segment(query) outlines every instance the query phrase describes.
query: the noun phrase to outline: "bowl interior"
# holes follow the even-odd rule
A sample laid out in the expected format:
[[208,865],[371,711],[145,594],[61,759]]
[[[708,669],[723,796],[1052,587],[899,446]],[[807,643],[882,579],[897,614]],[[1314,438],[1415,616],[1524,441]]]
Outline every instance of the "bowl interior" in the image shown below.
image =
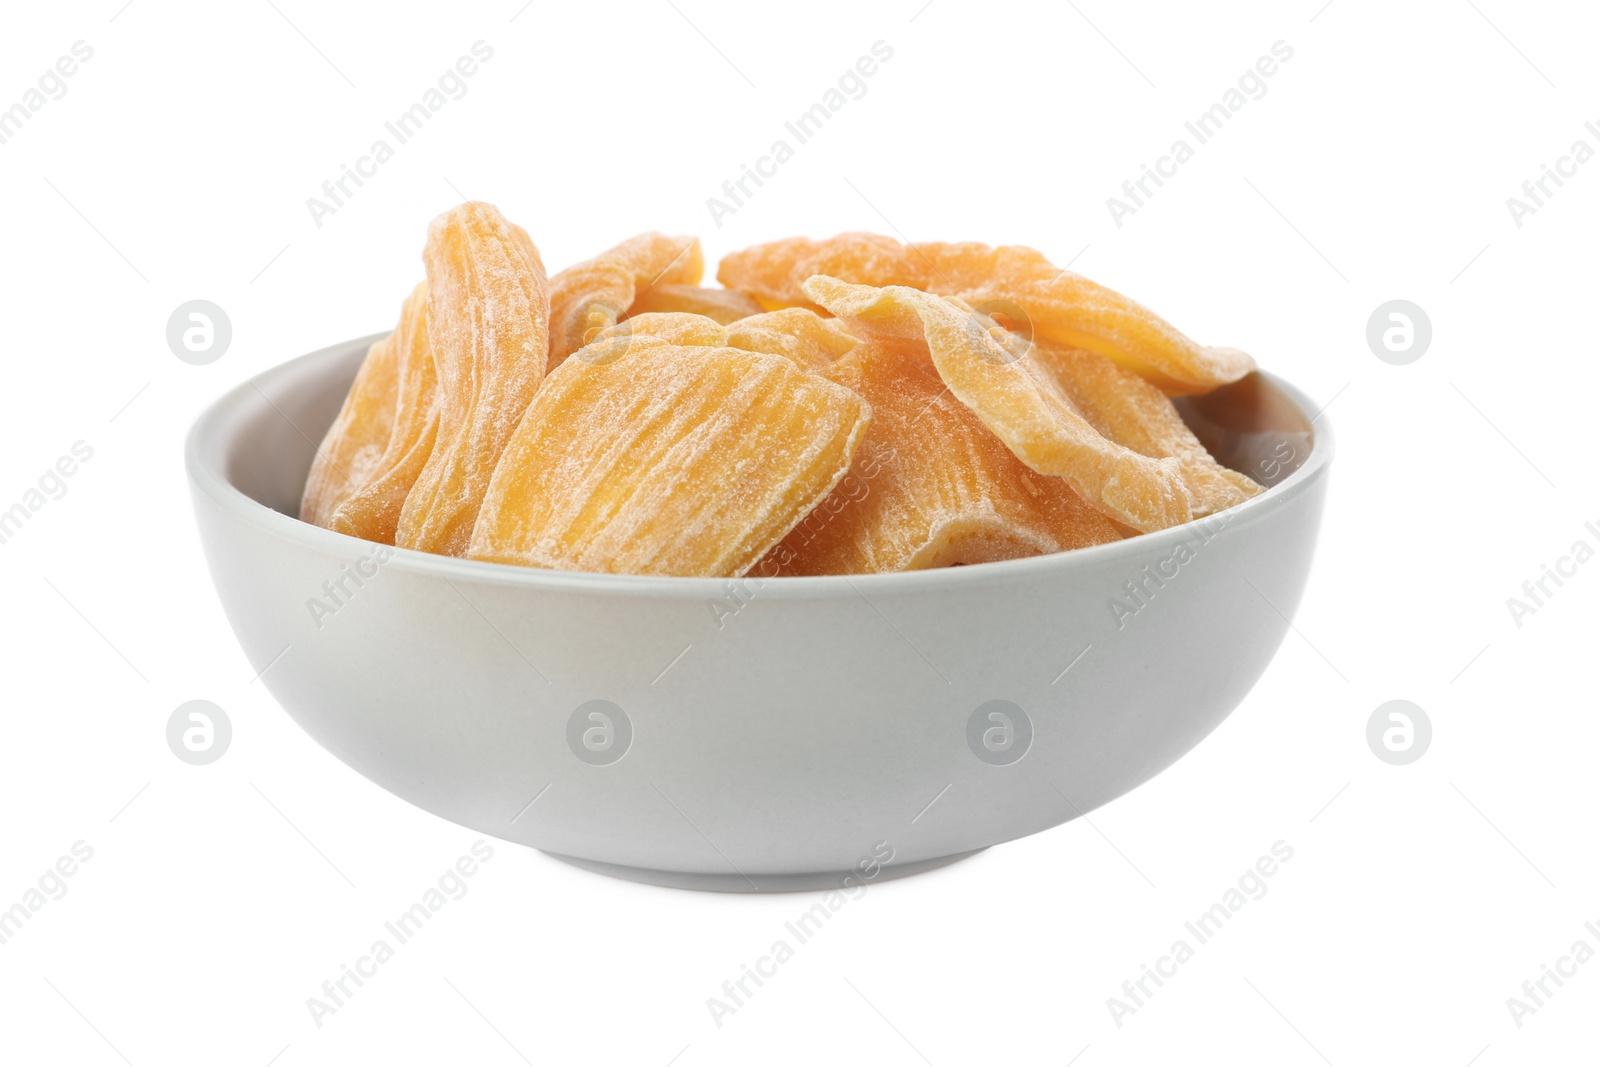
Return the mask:
[[1270,488],[1296,472],[1311,455],[1314,438],[1312,422],[1300,405],[1266,376],[1256,371],[1239,381],[1199,396],[1177,398],[1174,402],[1181,417],[1218,462]]
[[227,482],[252,500],[286,516],[298,519],[302,494],[314,456],[340,409],[370,344],[386,335],[379,334],[345,345],[315,353],[270,371],[245,387],[257,391],[267,404],[245,406],[231,432],[222,440],[221,470]]

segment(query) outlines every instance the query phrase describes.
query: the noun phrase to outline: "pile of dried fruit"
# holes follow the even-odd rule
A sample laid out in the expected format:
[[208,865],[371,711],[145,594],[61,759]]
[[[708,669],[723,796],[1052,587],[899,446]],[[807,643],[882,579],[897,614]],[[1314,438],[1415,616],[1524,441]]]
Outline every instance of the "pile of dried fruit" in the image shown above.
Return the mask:
[[467,202],[432,221],[424,254],[427,278],[405,300],[395,332],[373,345],[315,459],[304,492],[302,519],[356,537],[430,552],[554,569],[689,576],[852,574],[936,567],[1023,557],[1107,542],[1226,509],[1261,491],[1252,479],[1219,465],[1184,424],[1168,396],[1202,393],[1249,374],[1255,363],[1239,350],[1201,347],[1145,308],[1022,247],[900,242],[868,233],[770,242],[727,256],[717,272],[723,288],[699,287],[704,264],[698,240],[647,233],[548,278],[530,237],[489,204]]

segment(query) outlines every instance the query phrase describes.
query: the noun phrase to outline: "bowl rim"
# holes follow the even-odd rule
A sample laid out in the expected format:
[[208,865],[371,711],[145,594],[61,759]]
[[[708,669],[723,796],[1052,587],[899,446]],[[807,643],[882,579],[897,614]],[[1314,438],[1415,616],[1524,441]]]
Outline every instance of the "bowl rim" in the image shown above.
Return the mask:
[[1313,428],[1311,455],[1287,478],[1235,507],[1190,522],[1113,542],[1030,557],[958,567],[873,574],[809,576],[678,577],[551,570],[448,556],[384,545],[318,527],[259,503],[230,482],[223,469],[223,458],[244,414],[271,402],[264,386],[314,373],[322,364],[348,357],[387,335],[387,330],[324,347],[254,374],[206,406],[185,436],[184,457],[190,485],[234,519],[292,543],[340,556],[382,548],[391,550],[383,569],[491,585],[599,594],[693,599],[722,598],[732,583],[747,583],[760,589],[764,598],[818,598],[885,593],[922,592],[977,584],[1028,581],[1119,558],[1142,558],[1214,529],[1217,515],[1258,519],[1292,503],[1324,476],[1334,453],[1334,433],[1324,414],[1303,391],[1273,372],[1257,371],[1294,403]]

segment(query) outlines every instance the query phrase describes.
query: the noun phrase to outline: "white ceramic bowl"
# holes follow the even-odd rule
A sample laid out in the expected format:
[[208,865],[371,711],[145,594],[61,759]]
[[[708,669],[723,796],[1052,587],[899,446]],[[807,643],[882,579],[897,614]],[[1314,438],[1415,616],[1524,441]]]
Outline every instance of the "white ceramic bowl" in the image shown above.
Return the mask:
[[386,548],[299,522],[295,516],[309,464],[372,338],[362,338],[288,362],[233,390],[202,414],[187,440],[186,461],[205,552],[222,604],[246,654],[278,701],[320,746],[393,794],[451,821],[613,875],[669,885],[746,891],[806,888],[913,873],[1067,821],[1132,789],[1172,763],[1212,731],[1254,685],[1284,636],[1311,565],[1332,445],[1325,419],[1312,439],[1304,396],[1265,374],[1181,408],[1220,459],[1277,484],[1235,510],[1196,523],[1089,549],[1017,561],[902,574],[739,581],[599,575],[526,569]]

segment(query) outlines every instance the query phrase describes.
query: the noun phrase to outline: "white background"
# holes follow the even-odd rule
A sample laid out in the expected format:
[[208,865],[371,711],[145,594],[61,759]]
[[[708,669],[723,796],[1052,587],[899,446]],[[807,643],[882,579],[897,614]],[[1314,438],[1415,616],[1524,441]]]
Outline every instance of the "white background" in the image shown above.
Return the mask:
[[[99,0],[5,6],[0,106],[10,106],[78,39],[95,54],[0,152],[4,358],[0,509],[17,501],[76,440],[94,456],[0,553],[5,626],[0,909],[15,902],[80,839],[94,856],[0,953],[0,1061],[73,1064],[592,1063],[1008,1063],[1502,1064],[1590,1062],[1595,1053],[1600,961],[1589,963],[1519,1028],[1505,1003],[1600,920],[1593,648],[1600,562],[1586,566],[1518,629],[1505,602],[1600,520],[1594,461],[1597,160],[1517,228],[1505,202],[1600,119],[1592,8],[1486,0],[1113,4],[731,2],[359,4]],[[917,238],[1026,243],[1147,303],[1203,342],[1241,346],[1327,404],[1341,443],[1319,556],[1293,631],[1255,691],[1201,747],[1153,781],[1089,817],[926,876],[871,887],[720,1029],[705,1007],[811,900],[696,894],[611,882],[507,843],[427,929],[319,1029],[305,1004],[478,839],[373,787],[315,746],[275,705],[232,640],[201,560],[183,480],[179,442],[198,409],[231,385],[297,354],[386,327],[415,280],[426,221],[465,195],[492,201],[531,232],[552,272],[643,229],[702,234],[708,258],[759,240],[862,228]],[[304,204],[480,38],[495,56],[347,205],[316,228]],[[1219,936],[1119,1028],[1106,1004],[1279,839],[1295,854]],[[1115,226],[1105,203],[1281,39],[1294,57],[1142,210]],[[755,197],[716,228],[705,203],[881,39],[894,57]],[[218,702],[234,722],[233,747],[211,767],[180,764],[163,740],[171,710],[194,697]],[[233,320],[233,347],[210,367],[181,364],[164,342],[168,314],[194,297],[218,302]],[[1380,763],[1364,741],[1368,715],[1391,698],[1415,700],[1433,719],[1432,749],[1410,767]],[[1433,345],[1409,367],[1380,363],[1364,341],[1368,314],[1392,297],[1416,301],[1432,317]]]

